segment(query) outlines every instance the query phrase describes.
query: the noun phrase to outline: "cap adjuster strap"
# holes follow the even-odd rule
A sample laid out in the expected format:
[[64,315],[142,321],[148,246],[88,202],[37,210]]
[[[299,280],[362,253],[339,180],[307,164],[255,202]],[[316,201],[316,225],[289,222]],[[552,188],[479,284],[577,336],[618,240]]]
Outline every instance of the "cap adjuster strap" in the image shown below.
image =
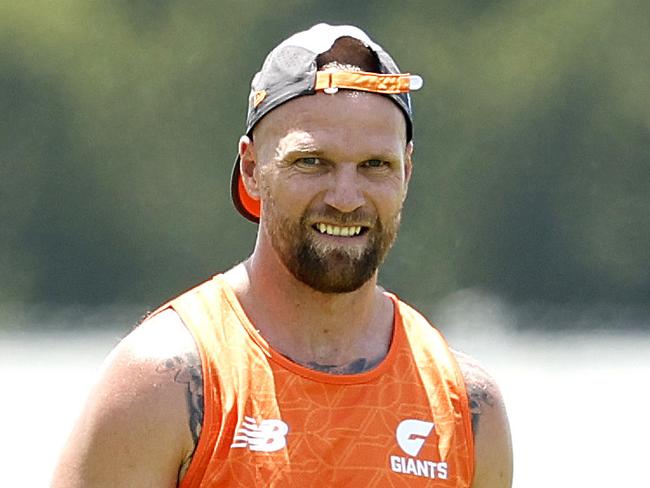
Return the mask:
[[316,77],[315,90],[322,90],[326,93],[332,94],[337,92],[340,89],[348,89],[378,93],[385,94],[392,94],[407,93],[410,91],[419,89],[422,85],[422,78],[416,75],[404,74],[382,74],[357,71],[318,71]]

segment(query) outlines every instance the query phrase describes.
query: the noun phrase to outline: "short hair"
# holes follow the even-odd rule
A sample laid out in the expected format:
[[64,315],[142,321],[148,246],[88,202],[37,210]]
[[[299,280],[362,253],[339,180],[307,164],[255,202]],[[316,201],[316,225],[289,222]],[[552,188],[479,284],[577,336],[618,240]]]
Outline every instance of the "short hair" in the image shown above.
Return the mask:
[[377,72],[381,72],[380,63],[377,55],[374,51],[357,39],[349,36],[344,36],[337,39],[330,49],[318,55],[316,59],[318,70],[335,70]]

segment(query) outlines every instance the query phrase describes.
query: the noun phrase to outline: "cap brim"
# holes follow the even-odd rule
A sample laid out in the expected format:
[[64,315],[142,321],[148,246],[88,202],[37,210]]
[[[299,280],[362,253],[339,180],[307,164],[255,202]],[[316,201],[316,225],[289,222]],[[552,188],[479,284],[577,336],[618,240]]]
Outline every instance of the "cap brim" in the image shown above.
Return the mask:
[[260,201],[251,197],[246,190],[241,177],[240,162],[240,158],[237,154],[233,168],[231,179],[231,196],[234,206],[242,216],[255,223],[259,223],[260,211]]

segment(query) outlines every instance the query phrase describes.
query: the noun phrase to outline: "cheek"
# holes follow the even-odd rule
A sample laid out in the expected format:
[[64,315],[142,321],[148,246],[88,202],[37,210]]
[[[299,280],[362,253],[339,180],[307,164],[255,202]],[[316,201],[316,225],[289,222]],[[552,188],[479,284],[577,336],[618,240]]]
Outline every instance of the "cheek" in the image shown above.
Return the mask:
[[393,213],[400,210],[404,201],[406,194],[406,185],[404,179],[397,176],[396,177],[388,179],[375,187],[375,203],[380,212],[384,212]]
[[277,173],[264,178],[264,189],[262,195],[262,199],[266,198],[271,200],[275,208],[281,208],[289,214],[301,213],[308,207],[320,192],[312,180],[294,175],[279,174]]
[[280,185],[275,185],[274,182],[267,182],[261,194],[261,200],[262,212],[266,215],[270,222],[274,222],[273,226],[286,227],[290,222],[294,222],[300,218],[302,214],[302,210],[294,199],[292,194],[288,192]]
[[284,206],[282,195],[287,193],[286,192],[282,178],[278,176],[277,172],[271,171],[267,168],[260,168],[258,179],[260,191],[260,197],[263,205],[270,205],[274,207]]

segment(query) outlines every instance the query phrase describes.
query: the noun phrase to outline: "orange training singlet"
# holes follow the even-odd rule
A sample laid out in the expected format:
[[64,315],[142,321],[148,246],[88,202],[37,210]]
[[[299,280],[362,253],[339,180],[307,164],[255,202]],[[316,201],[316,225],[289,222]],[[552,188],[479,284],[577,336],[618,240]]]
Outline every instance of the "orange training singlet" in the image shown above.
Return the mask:
[[311,370],[294,363],[271,348],[251,324],[232,290],[218,274],[211,280],[189,291],[170,303],[194,336],[201,356],[204,386],[204,422],[193,460],[179,487],[183,488],[206,487],[439,487],[470,488],[474,465],[470,414],[463,379],[455,359],[441,335],[417,312],[391,295],[395,307],[393,339],[387,357],[373,370],[355,375],[333,375]]

